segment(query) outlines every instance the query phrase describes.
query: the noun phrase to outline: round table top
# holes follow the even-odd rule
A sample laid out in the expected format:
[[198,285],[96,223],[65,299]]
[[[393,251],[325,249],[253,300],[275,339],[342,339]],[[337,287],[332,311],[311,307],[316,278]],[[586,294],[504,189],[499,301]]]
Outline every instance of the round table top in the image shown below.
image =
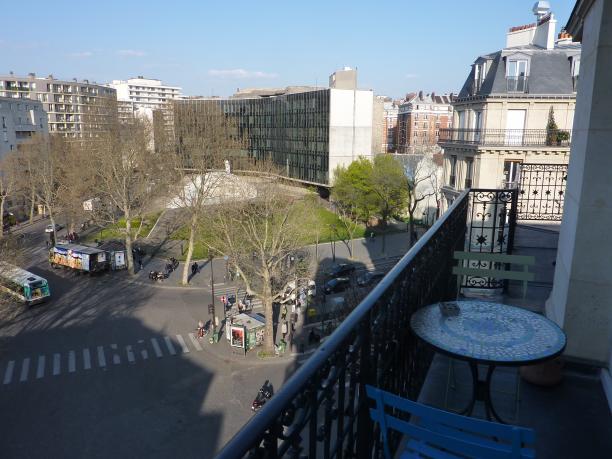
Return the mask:
[[460,313],[455,316],[444,316],[440,310],[440,303],[429,305],[415,312],[411,318],[411,327],[418,337],[443,352],[465,360],[474,360],[503,365],[519,365],[552,358],[560,354],[566,346],[566,337],[563,331],[554,323],[543,316],[521,308],[502,304],[480,301],[456,301]]

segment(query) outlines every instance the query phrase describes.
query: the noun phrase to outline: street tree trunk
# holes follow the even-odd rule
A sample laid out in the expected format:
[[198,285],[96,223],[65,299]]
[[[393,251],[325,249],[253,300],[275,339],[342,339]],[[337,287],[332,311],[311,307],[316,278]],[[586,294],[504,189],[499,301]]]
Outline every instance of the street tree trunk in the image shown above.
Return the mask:
[[3,238],[4,234],[4,208],[5,204],[6,196],[1,196],[0,199],[0,238]]
[[32,187],[30,198],[30,205],[29,220],[31,224],[32,224],[34,220],[35,200],[35,191]]
[[127,266],[129,274],[134,275],[135,273],[134,259],[132,251],[132,246],[131,223],[131,218],[128,206],[125,207],[124,213],[126,224],[125,242],[126,248],[126,256]]
[[182,285],[188,285],[190,267],[194,249],[195,237],[197,229],[197,218],[195,214],[193,214],[190,223],[190,233],[188,241],[188,247],[185,262],[183,267],[182,280]]
[[263,276],[263,296],[262,300],[264,305],[265,317],[265,328],[264,351],[269,354],[274,354],[274,331],[273,316],[274,318],[273,304],[271,292],[271,287],[270,283],[271,281],[269,273],[266,271]]

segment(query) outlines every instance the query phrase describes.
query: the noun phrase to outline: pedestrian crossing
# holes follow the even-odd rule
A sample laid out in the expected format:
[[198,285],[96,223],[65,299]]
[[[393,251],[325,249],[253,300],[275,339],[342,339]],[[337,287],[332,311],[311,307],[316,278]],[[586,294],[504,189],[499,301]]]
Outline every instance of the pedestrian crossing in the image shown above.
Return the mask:
[[188,333],[184,336],[180,334],[138,340],[135,344],[119,345],[115,343],[106,345],[99,345],[57,353],[41,354],[31,357],[25,357],[20,360],[15,359],[0,363],[0,372],[3,387],[20,384],[43,379],[88,372],[98,369],[105,370],[116,366],[127,365],[134,365],[152,359],[159,359],[187,354],[202,351],[204,341],[200,339],[193,333]]

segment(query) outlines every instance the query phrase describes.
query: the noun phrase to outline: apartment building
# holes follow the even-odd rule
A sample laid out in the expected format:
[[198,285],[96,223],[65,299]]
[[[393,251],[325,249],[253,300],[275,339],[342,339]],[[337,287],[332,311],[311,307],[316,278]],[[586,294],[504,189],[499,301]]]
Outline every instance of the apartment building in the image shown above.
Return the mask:
[[141,116],[145,116],[152,120],[154,110],[162,109],[167,110],[170,102],[181,97],[181,88],[179,87],[165,85],[158,79],[144,78],[142,75],[137,77],[124,80],[113,80],[108,86],[116,90],[117,94],[119,117],[123,120],[136,115]]
[[438,142],[440,129],[445,129],[451,127],[453,117],[452,94],[435,95],[435,93],[425,94],[421,90],[417,93],[409,93],[399,105],[397,119],[397,139],[399,153],[412,153],[420,147],[436,146]]
[[0,97],[0,158],[10,151],[16,150],[21,143],[30,139],[36,134],[46,135],[49,132],[47,115],[43,109],[42,103],[36,100],[16,98]]
[[[179,150],[183,136],[188,135],[194,119],[194,112],[221,109],[225,115],[235,121],[246,143],[246,153],[250,158],[271,160],[287,177],[306,183],[326,187],[331,184],[334,170],[339,166],[346,166],[360,156],[371,157],[382,143],[382,138],[377,139],[375,134],[374,95],[372,90],[356,89],[356,75],[344,69],[339,77],[330,77],[331,88],[300,86],[271,89],[243,89],[227,99],[197,99],[175,100],[174,105],[174,131]],[[342,88],[335,87],[337,81]]]
[[545,190],[523,190],[529,195],[542,191],[557,194],[549,204],[559,210],[562,206],[574,114],[581,53],[580,43],[572,42],[571,36],[563,31],[555,38],[556,21],[546,2],[537,2],[533,9],[536,19],[535,23],[509,28],[505,49],[480,56],[473,63],[469,74],[458,96],[453,102],[454,113],[453,128],[440,130],[440,145],[444,148],[445,172],[443,191],[447,204],[451,203],[465,187],[486,188],[516,187],[521,177],[525,178],[528,170],[537,169],[534,180],[539,182],[548,181],[555,186]]
[[396,152],[398,143],[398,127],[397,129],[399,106],[399,102],[393,100],[389,97],[381,96],[376,96],[383,101],[383,131],[382,135],[383,139],[381,151],[384,153],[392,153]]
[[52,134],[63,135],[67,137],[80,138],[95,136],[96,132],[107,129],[109,125],[116,117],[116,93],[114,89],[87,80],[79,81],[75,79],[70,81],[55,79],[52,74],[45,78],[37,77],[33,72],[25,77],[10,75],[0,76],[0,97],[15,99],[27,99],[41,102],[43,108],[47,115],[48,125],[48,131]]

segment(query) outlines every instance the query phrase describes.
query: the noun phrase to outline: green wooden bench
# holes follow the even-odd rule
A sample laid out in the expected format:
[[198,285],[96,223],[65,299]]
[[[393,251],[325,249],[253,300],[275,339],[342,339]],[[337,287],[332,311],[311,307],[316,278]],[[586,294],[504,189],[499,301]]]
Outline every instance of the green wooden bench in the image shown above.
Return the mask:
[[[491,278],[503,280],[515,280],[523,282],[523,300],[526,296],[528,282],[535,280],[535,274],[528,271],[528,267],[535,265],[535,257],[531,256],[500,254],[502,253],[468,252],[454,251],[454,259],[458,261],[458,265],[453,268],[453,274],[457,276],[457,292],[459,293],[461,286],[463,276],[475,276],[485,278]],[[490,267],[486,268],[474,267],[469,266],[470,261],[486,262]],[[519,265],[524,268],[521,270],[517,270],[505,269],[507,265]],[[467,261],[468,266],[464,266],[464,261]],[[495,267],[501,265],[499,268]]]

